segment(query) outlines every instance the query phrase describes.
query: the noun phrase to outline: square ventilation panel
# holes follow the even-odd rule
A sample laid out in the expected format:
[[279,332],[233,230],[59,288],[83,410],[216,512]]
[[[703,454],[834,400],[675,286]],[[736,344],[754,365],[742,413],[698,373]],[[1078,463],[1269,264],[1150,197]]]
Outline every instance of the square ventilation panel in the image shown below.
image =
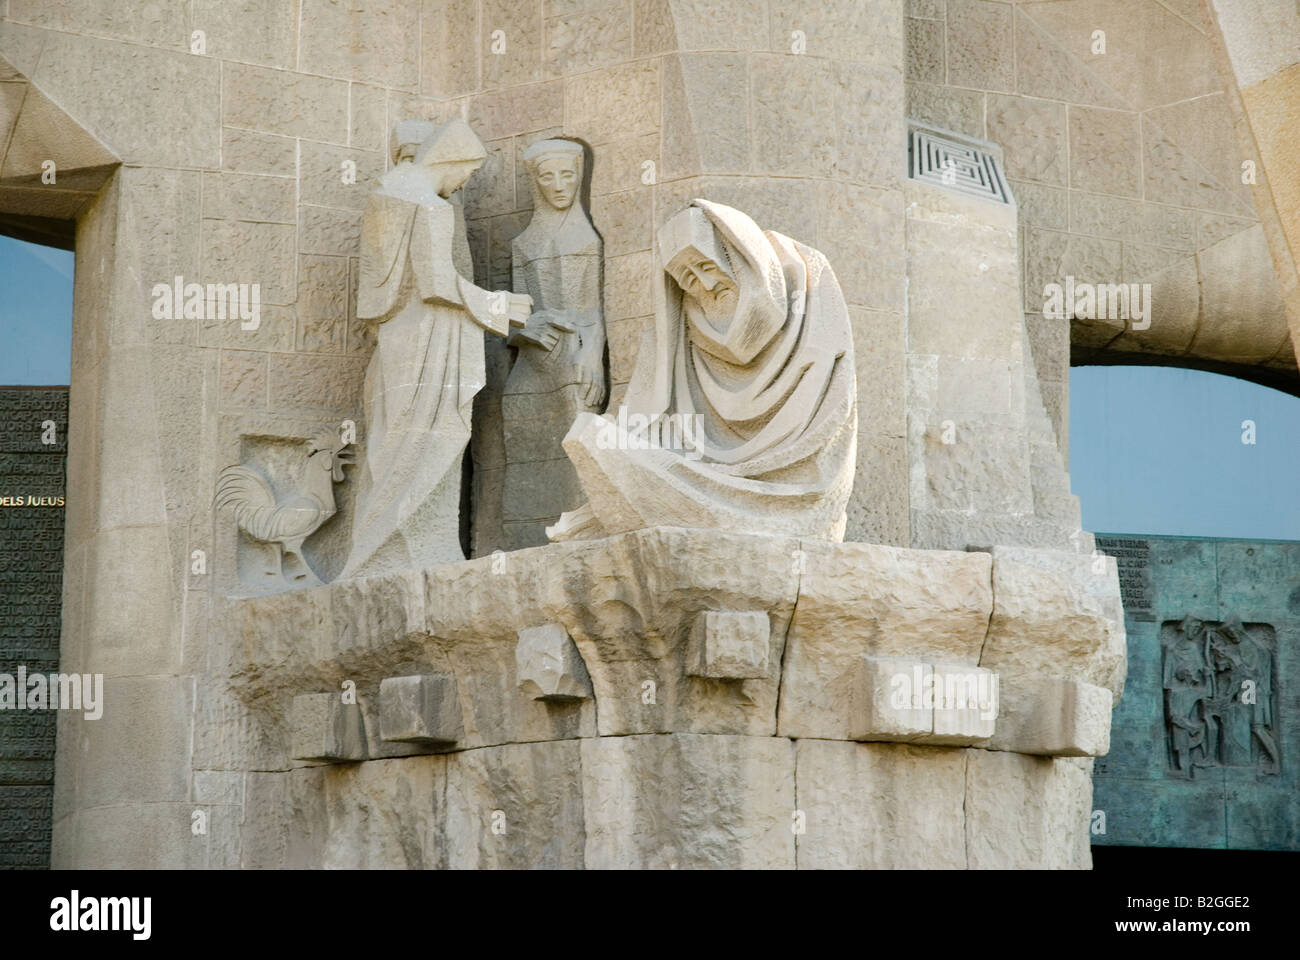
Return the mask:
[[995,145],[942,130],[911,124],[909,128],[908,159],[908,178],[1003,204],[1015,205],[1003,176],[1000,159]]

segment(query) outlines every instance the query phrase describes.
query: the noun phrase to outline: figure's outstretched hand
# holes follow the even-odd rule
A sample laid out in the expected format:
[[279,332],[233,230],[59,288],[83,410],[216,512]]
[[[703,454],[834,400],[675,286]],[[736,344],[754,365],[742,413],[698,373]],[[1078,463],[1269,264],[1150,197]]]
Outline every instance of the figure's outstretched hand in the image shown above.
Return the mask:
[[549,353],[557,344],[561,334],[573,333],[576,329],[572,324],[562,319],[560,314],[551,310],[541,310],[531,315],[524,329],[516,331],[515,338],[538,347]]

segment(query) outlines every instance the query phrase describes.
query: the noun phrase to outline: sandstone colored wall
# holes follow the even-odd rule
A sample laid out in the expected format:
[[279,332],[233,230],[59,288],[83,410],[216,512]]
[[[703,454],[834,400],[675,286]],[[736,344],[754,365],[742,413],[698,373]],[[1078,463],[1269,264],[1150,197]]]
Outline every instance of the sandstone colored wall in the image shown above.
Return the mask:
[[[139,863],[181,863],[179,847],[141,836],[162,836],[234,761],[220,749],[240,720],[206,678],[211,595],[245,589],[236,567],[244,549],[227,518],[214,518],[210,500],[217,471],[247,456],[269,463],[346,417],[361,422],[360,389],[369,347],[353,307],[360,213],[368,188],[386,165],[386,133],[396,119],[466,117],[490,147],[490,162],[465,200],[480,277],[503,277],[503,253],[527,214],[518,153],[533,138],[559,133],[583,139],[595,149],[592,214],[606,244],[612,372],[616,386],[628,378],[636,326],[651,310],[647,277],[653,225],[697,193],[742,207],[768,226],[825,250],[853,307],[862,395],[859,454],[865,469],[852,507],[851,534],[868,540],[908,542],[902,387],[901,154],[903,54],[902,1],[823,3],[795,14],[774,3],[643,0],[582,5],[486,0],[159,2],[54,3],[11,0],[0,23],[5,138],[30,162],[74,139],[103,145],[112,179],[70,198],[58,187],[22,197],[23,212],[79,218],[63,655],[66,668],[107,674],[106,720],[92,724],[62,716],[54,862],[75,865],[91,842],[136,850]],[[179,275],[192,282],[258,282],[262,297],[261,325],[251,332],[229,322],[152,318],[151,287]],[[345,545],[348,484],[342,484],[343,514],[319,535]],[[204,53],[191,53],[193,31],[203,31]],[[356,164],[354,185],[339,176],[346,163]],[[206,558],[205,572],[193,573],[195,550]],[[28,128],[10,137],[24,108]],[[499,29],[506,54],[490,52]],[[791,52],[797,30],[807,53]]]
[[1300,165],[1294,147],[1294,133],[1300,123],[1300,9],[1284,0],[1243,0],[1231,4],[1214,0],[1211,11],[1218,33],[1217,50],[1221,72],[1234,78],[1235,94],[1231,101],[1237,114],[1239,134],[1258,151],[1261,168],[1254,191],[1288,315],[1293,343],[1300,343],[1300,276],[1297,272],[1296,250],[1300,248]]
[[[60,715],[54,863],[95,863],[110,850],[124,866],[228,863],[218,830],[198,841],[188,831],[195,804],[235,807],[255,732],[229,688],[214,682],[213,599],[249,589],[237,569],[247,547],[210,505],[217,471],[247,456],[277,464],[317,432],[360,417],[361,384],[370,346],[354,312],[360,214],[368,188],[387,164],[386,133],[398,119],[466,117],[489,147],[489,160],[464,198],[479,281],[505,283],[512,239],[529,215],[520,152],[536,138],[579,137],[593,148],[591,215],[603,237],[614,402],[630,374],[638,327],[653,310],[649,280],[654,227],[692,196],[708,195],[825,252],[840,278],[853,318],[859,390],[859,476],[850,510],[849,538],[903,546],[913,543],[904,373],[906,341],[905,115],[1002,141],[1020,209],[1026,305],[1045,274],[1113,269],[1169,286],[1162,302],[1184,303],[1191,261],[1200,288],[1248,265],[1259,217],[1198,150],[1223,125],[1197,56],[1206,35],[1172,4],[985,3],[974,0],[835,0],[795,7],[772,0],[345,0],[0,1],[0,131],[15,167],[0,166],[0,212],[77,218],[77,267],[62,658],[65,669],[107,674],[105,719]],[[260,328],[247,332],[229,321],[153,319],[150,289],[179,275],[197,282],[259,282],[263,302]],[[1035,375],[1026,361],[1017,391],[1039,379],[1063,450],[1068,332],[1027,317]],[[1073,24],[1097,8],[1105,13],[1119,67],[1106,83],[1070,66]],[[1265,356],[1264,336],[1226,326],[1231,350],[1264,364],[1285,360],[1281,330]],[[1186,73],[1146,77],[1137,53],[1168,34]],[[343,512],[318,535],[326,569],[346,546],[350,482],[337,487]],[[1259,283],[1258,329],[1272,332],[1268,283]],[[62,186],[32,180],[46,158],[58,159]],[[193,31],[203,31],[205,53],[190,53]],[[1037,486],[1047,498],[1066,496],[1052,481]]]
[[[578,5],[486,2],[450,2],[442,12],[453,50],[470,52],[441,60],[421,90],[446,99],[434,104],[406,99],[402,106],[433,119],[464,115],[488,145],[489,160],[468,192],[466,207],[477,276],[495,285],[509,283],[510,241],[527,223],[532,207],[521,156],[531,142],[556,135],[581,139],[594,151],[590,213],[605,242],[605,311],[609,337],[611,406],[617,406],[633,369],[642,326],[653,313],[651,246],[655,228],[696,195],[738,207],[760,223],[820,249],[828,256],[844,289],[853,322],[859,389],[859,481],[849,508],[849,538],[903,544],[908,542],[903,404],[902,67],[902,0],[867,3],[841,0],[794,9],[746,0],[618,0]],[[489,468],[501,458],[480,438],[477,454]],[[495,30],[506,31],[506,54],[490,52]],[[489,539],[475,545],[481,555],[497,545]],[[506,504],[506,512],[527,510],[527,504]]]
[[[1112,698],[1124,688],[1124,641],[1115,564],[1061,551],[995,548],[992,553],[926,550],[663,528],[477,560],[258,598],[222,601],[211,683],[228,686],[242,722],[226,731],[222,754],[250,771],[204,774],[220,816],[219,863],[249,867],[952,868],[1087,868],[1092,757],[1106,752]],[[972,709],[904,710],[884,705],[896,681],[924,665],[965,676],[997,672],[996,729]],[[437,675],[442,691],[435,721],[440,743],[391,740],[384,678]],[[541,701],[519,629],[544,625],[567,645],[578,669],[563,701]],[[742,678],[691,651],[698,618],[743,611],[750,652]],[[328,727],[313,710],[303,720],[286,707],[302,698],[350,719],[344,752],[319,765]],[[343,706],[337,693],[345,679],[355,683],[356,705]],[[1095,707],[1079,711],[1060,695],[1068,687]],[[100,863],[120,863],[116,851],[99,850]]]
[[[1199,0],[1047,0],[1015,3],[986,0],[909,0],[907,12],[907,113],[915,119],[998,142],[1006,152],[1008,178],[1021,210],[1020,243],[1027,323],[1044,395],[1063,453],[1068,451],[1068,367],[1073,349],[1076,360],[1229,364],[1241,375],[1297,389],[1296,359],[1257,198],[1241,180],[1241,163],[1260,158],[1232,107],[1233,79],[1221,71],[1214,52],[1217,33]],[[1094,282],[1151,282],[1154,307],[1150,329],[1141,331],[1121,321],[1089,322],[1044,319],[1040,312],[1045,283],[1063,283],[1066,274]],[[1093,54],[1094,30],[1105,31],[1105,54]],[[1239,18],[1272,23],[1276,18],[1246,16]]]

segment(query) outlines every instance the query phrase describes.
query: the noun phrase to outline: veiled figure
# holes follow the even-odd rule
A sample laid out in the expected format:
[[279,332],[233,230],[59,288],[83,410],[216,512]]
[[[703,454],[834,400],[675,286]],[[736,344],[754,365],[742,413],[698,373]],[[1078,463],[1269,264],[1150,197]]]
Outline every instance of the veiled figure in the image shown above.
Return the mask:
[[533,193],[534,213],[528,226],[512,242],[512,289],[530,295],[535,306],[525,328],[513,332],[507,341],[516,350],[503,392],[502,407],[506,462],[504,476],[505,534],[511,548],[545,544],[545,526],[583,501],[582,490],[561,443],[579,411],[600,412],[605,402],[605,332],[601,284],[603,246],[584,209],[579,195],[583,176],[583,146],[572,140],[550,139],[531,145],[523,156]]
[[363,220],[357,316],[377,326],[377,342],[365,378],[366,461],[354,524],[353,545],[343,577],[464,559],[460,542],[461,460],[469,439],[473,396],[484,386],[483,328],[503,336],[526,321],[532,303],[526,295],[487,292],[471,283],[472,267],[461,208],[447,201],[481,165],[487,152],[464,121],[454,120],[437,128],[420,122],[397,125],[395,164],[368,198]]
[[623,410],[602,416],[579,414],[564,443],[589,500],[547,530],[553,540],[593,538],[658,525],[722,528],[750,533],[794,535],[841,541],[846,525],[845,507],[852,488],[856,453],[856,383],[847,307],[832,269],[821,252],[778,233],[761,230],[750,217],[730,207],[699,199],[669,220],[659,234],[658,254],[662,273],[654,324],[645,332]]

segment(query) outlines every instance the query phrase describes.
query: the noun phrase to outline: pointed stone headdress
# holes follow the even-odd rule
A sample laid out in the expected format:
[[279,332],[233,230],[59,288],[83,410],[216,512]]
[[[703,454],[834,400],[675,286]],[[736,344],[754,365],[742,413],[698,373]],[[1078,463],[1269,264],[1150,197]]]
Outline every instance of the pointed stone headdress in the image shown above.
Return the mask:
[[411,147],[417,152],[420,146],[431,137],[437,128],[432,122],[415,120],[399,121],[394,127],[390,136],[390,159],[395,165],[404,148]]
[[423,142],[416,156],[416,164],[431,166],[450,163],[481,162],[486,158],[486,150],[481,141],[466,122],[457,118],[435,128],[434,132]]

